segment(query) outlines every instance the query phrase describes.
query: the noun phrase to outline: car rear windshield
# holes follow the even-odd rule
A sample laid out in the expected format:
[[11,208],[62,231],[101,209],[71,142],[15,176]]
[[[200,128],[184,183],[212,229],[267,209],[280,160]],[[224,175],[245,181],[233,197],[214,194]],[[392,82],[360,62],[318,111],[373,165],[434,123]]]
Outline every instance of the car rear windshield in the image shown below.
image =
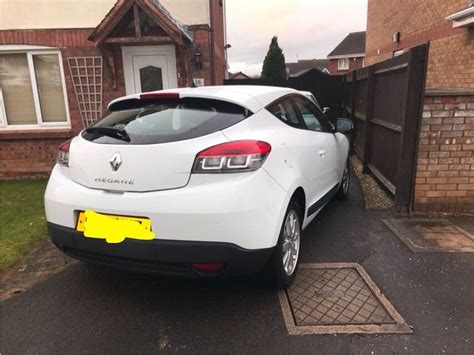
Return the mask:
[[[218,100],[191,98],[183,98],[178,100],[162,100],[153,102],[142,100],[137,104],[137,100],[132,104],[130,109],[108,112],[105,117],[87,129],[83,131],[82,137],[90,141],[103,144],[154,144],[172,142],[190,139],[210,134],[227,128],[249,117],[252,113],[239,105]],[[118,131],[121,134],[110,134]]]

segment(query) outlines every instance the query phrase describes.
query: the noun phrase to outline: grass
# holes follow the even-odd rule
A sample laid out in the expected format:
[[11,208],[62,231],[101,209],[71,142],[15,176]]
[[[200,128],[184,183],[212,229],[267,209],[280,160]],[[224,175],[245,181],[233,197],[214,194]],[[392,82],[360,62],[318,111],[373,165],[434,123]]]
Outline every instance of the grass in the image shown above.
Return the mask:
[[47,181],[45,180],[16,180],[12,181],[0,181],[0,260],[0,274],[21,259],[30,249],[34,245],[47,236],[46,222],[44,210],[43,197]]

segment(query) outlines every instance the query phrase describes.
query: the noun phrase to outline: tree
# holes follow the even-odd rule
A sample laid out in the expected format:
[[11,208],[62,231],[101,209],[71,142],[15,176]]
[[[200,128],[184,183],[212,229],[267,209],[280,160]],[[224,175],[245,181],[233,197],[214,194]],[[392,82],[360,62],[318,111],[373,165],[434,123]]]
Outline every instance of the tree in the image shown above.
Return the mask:
[[278,40],[276,36],[274,36],[271,41],[268,51],[264,60],[262,69],[261,78],[264,79],[270,79],[275,80],[282,79],[286,79],[287,76],[285,62],[285,58],[281,48],[280,48],[278,44]]

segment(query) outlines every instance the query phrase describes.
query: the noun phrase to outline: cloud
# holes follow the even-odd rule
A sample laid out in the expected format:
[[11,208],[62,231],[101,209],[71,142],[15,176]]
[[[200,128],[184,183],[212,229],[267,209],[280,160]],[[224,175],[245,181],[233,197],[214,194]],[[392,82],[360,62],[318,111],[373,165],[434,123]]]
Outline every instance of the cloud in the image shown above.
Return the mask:
[[226,0],[227,22],[227,42],[232,45],[228,52],[230,71],[242,71],[250,75],[260,74],[261,66],[272,36],[278,36],[279,44],[285,55],[287,63],[298,59],[325,58],[330,51],[350,32],[364,30],[366,25],[367,0],[300,0],[296,1],[280,0]]

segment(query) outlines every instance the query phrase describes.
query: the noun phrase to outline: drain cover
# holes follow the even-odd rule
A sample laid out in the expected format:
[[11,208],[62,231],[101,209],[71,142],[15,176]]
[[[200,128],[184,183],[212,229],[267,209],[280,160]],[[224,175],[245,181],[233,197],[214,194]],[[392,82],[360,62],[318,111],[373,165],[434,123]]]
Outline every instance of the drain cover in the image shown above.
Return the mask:
[[474,252],[474,238],[466,231],[453,224],[446,220],[424,219],[393,219],[383,221],[392,232],[414,252]]
[[301,265],[294,283],[288,290],[280,292],[279,297],[288,330],[291,334],[355,333],[411,333],[410,329],[399,314],[382,294],[361,266],[357,264],[339,263],[332,264],[305,264]]

